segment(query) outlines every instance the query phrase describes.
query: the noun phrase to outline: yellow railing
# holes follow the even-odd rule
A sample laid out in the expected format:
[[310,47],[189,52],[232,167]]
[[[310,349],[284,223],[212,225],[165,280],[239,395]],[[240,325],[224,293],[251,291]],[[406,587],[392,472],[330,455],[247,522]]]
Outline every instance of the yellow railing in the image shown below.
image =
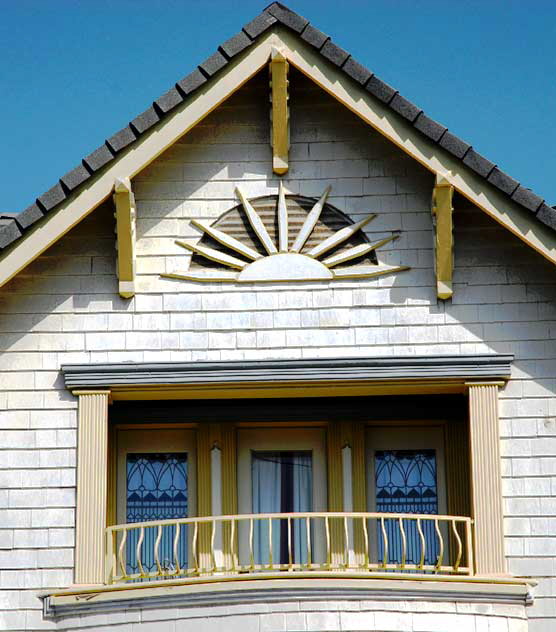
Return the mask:
[[111,583],[246,574],[277,574],[287,572],[305,572],[366,574],[395,573],[450,575],[473,575],[472,520],[467,517],[442,515],[357,512],[312,512],[302,513],[249,514],[200,517],[116,525],[106,528],[106,583]]

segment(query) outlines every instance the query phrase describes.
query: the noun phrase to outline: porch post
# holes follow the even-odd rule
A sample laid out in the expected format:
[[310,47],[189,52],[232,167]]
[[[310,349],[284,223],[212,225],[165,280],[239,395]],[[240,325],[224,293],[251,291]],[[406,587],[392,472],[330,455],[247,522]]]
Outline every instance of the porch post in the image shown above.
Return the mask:
[[108,404],[110,391],[106,390],[89,391],[74,391],[73,394],[79,396],[78,411],[77,486],[75,559],[75,584],[102,584],[104,580],[104,559],[107,498],[108,432]]
[[475,571],[477,575],[506,575],[506,568],[504,550],[500,455],[498,403],[498,392],[501,382],[473,382],[467,383],[469,398],[471,482],[475,540]]

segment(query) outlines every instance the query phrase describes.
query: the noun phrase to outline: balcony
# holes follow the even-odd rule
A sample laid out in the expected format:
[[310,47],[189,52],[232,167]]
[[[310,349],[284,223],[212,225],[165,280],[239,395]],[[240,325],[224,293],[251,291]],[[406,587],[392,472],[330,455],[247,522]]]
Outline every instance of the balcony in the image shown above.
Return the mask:
[[427,514],[352,512],[311,512],[307,513],[279,513],[212,516],[114,525],[106,529],[105,583],[111,585],[178,580],[184,583],[231,580],[318,576],[377,577],[445,578],[449,576],[473,576],[472,519],[467,517]]

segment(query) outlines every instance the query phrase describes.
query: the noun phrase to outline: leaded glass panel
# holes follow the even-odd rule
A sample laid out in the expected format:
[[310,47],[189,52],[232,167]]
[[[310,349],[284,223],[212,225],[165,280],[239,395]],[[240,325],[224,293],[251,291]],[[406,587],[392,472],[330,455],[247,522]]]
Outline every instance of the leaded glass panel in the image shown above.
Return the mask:
[[[376,511],[392,513],[407,513],[438,514],[437,466],[435,450],[429,449],[417,450],[381,450],[375,452],[375,477]],[[388,563],[400,563],[402,558],[402,540],[398,520],[385,520],[389,544]],[[421,556],[420,539],[414,521],[403,521],[407,542],[406,563],[418,564]],[[436,564],[439,548],[437,538],[433,524],[426,520],[422,525],[426,546],[425,564]],[[384,552],[383,540],[379,533],[378,542],[378,559],[383,560]]]
[[[181,518],[188,516],[188,486],[187,453],[128,453],[126,464],[126,522],[130,523]],[[176,527],[172,525],[164,526],[159,553],[161,564],[169,571],[173,570],[175,565],[173,546]],[[157,570],[154,558],[154,545],[157,535],[157,527],[145,528],[141,562],[146,572]],[[138,530],[129,532],[127,544],[127,564],[129,573],[139,572],[136,556],[136,547],[139,534]],[[188,544],[187,527],[182,524],[178,552],[180,567],[187,567],[187,550]]]

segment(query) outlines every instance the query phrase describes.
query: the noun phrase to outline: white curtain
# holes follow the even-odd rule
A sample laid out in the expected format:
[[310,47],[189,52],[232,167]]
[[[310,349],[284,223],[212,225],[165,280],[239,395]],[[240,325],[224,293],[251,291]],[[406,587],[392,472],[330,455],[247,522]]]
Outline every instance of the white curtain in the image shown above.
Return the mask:
[[[253,513],[312,512],[312,455],[308,452],[252,452],[252,485]],[[289,563],[287,545],[287,520],[272,520],[272,559],[274,564]],[[305,519],[291,519],[292,562],[297,563],[307,563],[307,535]],[[254,537],[254,555],[256,564],[269,565],[270,559],[269,520],[255,522]]]

